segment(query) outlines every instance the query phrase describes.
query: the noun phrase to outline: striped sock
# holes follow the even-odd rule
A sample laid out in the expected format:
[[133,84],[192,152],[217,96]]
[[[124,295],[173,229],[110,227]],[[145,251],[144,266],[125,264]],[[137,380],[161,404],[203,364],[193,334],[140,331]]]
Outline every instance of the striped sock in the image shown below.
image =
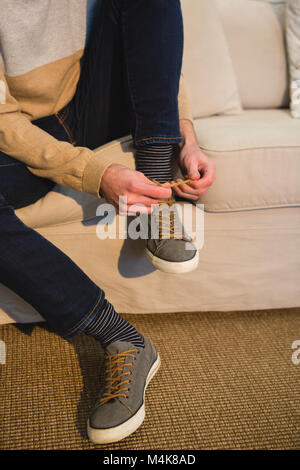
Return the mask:
[[170,144],[153,144],[142,147],[136,149],[136,153],[135,157],[136,161],[136,170],[142,172],[146,177],[150,179],[154,179],[161,183],[164,183],[172,180],[172,162],[174,154],[174,145]]
[[84,331],[88,335],[92,336],[102,344],[103,348],[116,341],[123,341],[130,342],[137,347],[144,347],[144,341],[142,336],[132,325],[125,321],[122,317],[118,315],[113,306],[105,299],[103,308],[99,313],[92,321]]

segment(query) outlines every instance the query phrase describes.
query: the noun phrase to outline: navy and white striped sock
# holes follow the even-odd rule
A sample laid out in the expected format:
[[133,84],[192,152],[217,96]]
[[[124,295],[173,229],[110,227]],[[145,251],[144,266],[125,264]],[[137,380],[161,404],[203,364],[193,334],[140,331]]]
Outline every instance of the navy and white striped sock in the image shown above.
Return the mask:
[[172,180],[172,162],[174,154],[174,145],[170,144],[153,144],[145,146],[136,149],[135,159],[136,161],[136,170],[142,172],[146,177],[150,179],[154,179],[161,183],[168,182]]
[[113,342],[118,341],[123,341],[130,342],[137,347],[144,347],[144,341],[143,337],[131,324],[127,322],[117,313],[112,305],[105,299],[103,309],[99,313],[92,321],[84,331],[85,334],[92,336],[101,343],[104,348]]

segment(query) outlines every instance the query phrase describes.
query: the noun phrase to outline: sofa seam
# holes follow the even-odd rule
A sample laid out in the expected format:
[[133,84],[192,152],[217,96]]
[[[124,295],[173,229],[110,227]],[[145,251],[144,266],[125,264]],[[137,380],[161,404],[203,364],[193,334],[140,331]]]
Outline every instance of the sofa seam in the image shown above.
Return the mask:
[[221,150],[208,148],[199,144],[199,147],[203,150],[208,151],[221,153],[230,152],[238,152],[242,150],[249,150],[254,151],[252,150],[272,149],[295,149],[300,149],[300,145],[290,146],[272,146],[252,147],[244,147],[237,149],[233,149]]

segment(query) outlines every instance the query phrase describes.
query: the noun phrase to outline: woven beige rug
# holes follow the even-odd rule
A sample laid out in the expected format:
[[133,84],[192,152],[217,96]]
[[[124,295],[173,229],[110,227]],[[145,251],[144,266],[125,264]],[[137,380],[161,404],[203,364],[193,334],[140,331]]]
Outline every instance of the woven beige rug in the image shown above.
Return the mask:
[[99,375],[103,365],[103,353],[96,341],[82,334],[71,344],[40,326],[22,325],[22,330],[12,325],[0,326],[0,339],[6,345],[6,364],[0,363],[1,388],[0,393],[0,449],[127,449],[131,450],[170,449],[300,449],[300,365],[292,361],[292,354],[297,358],[291,344],[300,338],[300,309],[289,310],[250,312],[146,315],[126,315],[126,319],[151,338],[159,351],[162,359],[162,367],[149,386],[146,396],[146,419],[141,428],[127,439],[118,443],[104,446],[90,445],[86,435],[86,418],[97,397]]

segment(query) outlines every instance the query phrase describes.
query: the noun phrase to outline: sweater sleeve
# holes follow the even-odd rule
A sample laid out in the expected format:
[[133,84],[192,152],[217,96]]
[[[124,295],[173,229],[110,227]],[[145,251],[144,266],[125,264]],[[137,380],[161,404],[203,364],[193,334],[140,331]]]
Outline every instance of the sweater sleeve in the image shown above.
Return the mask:
[[97,155],[97,151],[82,147],[74,147],[71,143],[59,141],[30,122],[28,118],[21,112],[20,105],[10,93],[1,64],[0,65],[0,150],[24,163],[32,173],[38,176],[51,179],[56,183],[67,186],[79,191],[83,191],[99,197],[99,192],[102,176],[105,170],[111,163],[122,163],[122,155],[110,158]]

